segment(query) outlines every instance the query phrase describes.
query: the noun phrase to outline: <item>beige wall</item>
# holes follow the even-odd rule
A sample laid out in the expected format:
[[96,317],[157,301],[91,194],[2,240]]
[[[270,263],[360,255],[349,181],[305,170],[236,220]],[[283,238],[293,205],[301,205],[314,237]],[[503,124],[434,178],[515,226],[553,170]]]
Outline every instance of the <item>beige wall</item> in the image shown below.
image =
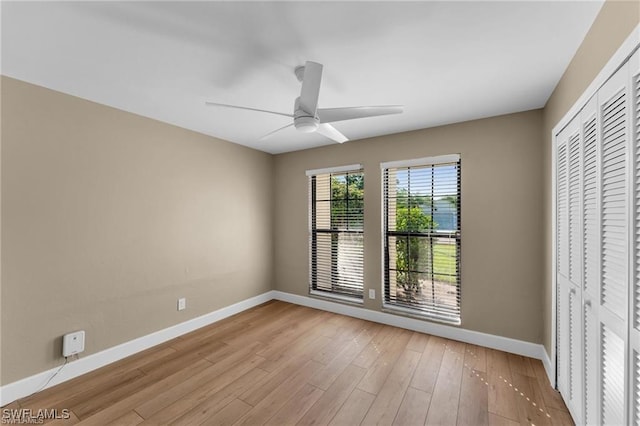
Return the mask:
[[368,288],[375,288],[378,296],[376,301],[365,300],[366,309],[380,310],[381,264],[381,183],[380,162],[456,153],[461,153],[462,175],[462,327],[473,330],[534,342],[541,342],[542,309],[541,305],[542,223],[542,176],[541,111],[537,110],[470,122],[334,145],[275,156],[275,285],[277,290],[303,295],[308,295],[308,185],[304,170],[358,163],[363,163],[365,171],[365,295]]
[[[13,79],[2,77],[2,330],[2,385],[61,364],[61,334],[83,328],[87,333],[85,356],[271,290],[272,286],[272,222],[273,156]],[[187,297],[187,311],[176,312],[176,298]]]
[[554,91],[543,111],[543,126],[544,148],[543,158],[544,194],[543,202],[544,210],[544,248],[543,327],[543,344],[550,355],[552,330],[552,260],[553,256],[552,241],[552,172],[551,168],[552,146],[551,134],[554,126],[558,123],[578,99],[631,32],[640,22],[640,0],[627,1],[608,0],[603,6],[598,16]]

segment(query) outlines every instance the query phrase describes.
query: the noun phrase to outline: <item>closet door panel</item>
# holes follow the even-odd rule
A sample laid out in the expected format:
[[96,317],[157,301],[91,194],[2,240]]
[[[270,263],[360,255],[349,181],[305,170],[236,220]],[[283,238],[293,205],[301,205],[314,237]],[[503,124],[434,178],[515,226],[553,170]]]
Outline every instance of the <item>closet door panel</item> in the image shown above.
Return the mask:
[[583,238],[582,217],[582,141],[579,117],[576,117],[559,135],[557,166],[557,182],[558,194],[557,198],[558,256],[559,272],[557,276],[559,324],[558,342],[560,367],[559,388],[564,397],[568,407],[575,419],[582,419],[583,393],[582,389],[583,375],[583,324],[582,287],[583,263],[582,242]]
[[569,358],[570,341],[569,320],[569,201],[569,178],[568,131],[566,127],[558,136],[557,160],[556,164],[557,172],[556,186],[557,190],[556,205],[557,213],[556,217],[557,221],[557,293],[556,297],[557,305],[557,336],[558,388],[563,395],[569,395],[569,373],[570,369]]
[[569,387],[567,395],[567,405],[577,423],[582,422],[583,396],[582,384],[583,378],[583,360],[584,356],[582,303],[579,292],[572,286],[569,291],[568,301],[569,305],[569,349],[568,358],[569,372],[568,383]]
[[626,71],[617,73],[604,85],[598,93],[601,121],[601,143],[602,149],[601,162],[602,174],[601,178],[602,250],[602,284],[600,293],[601,305],[625,321],[627,316],[628,281],[627,276],[628,239],[629,231],[627,221],[628,208],[627,199],[627,171],[628,141],[627,137],[628,119],[628,97],[626,87]]
[[624,338],[603,323],[601,323],[601,373],[602,387],[601,410],[601,424],[606,425],[621,425],[625,424],[625,349],[625,345]]
[[583,238],[582,219],[583,215],[582,196],[582,182],[583,178],[582,167],[582,135],[580,121],[580,117],[576,117],[567,127],[568,165],[568,235],[569,239],[568,248],[568,312],[568,391],[566,395],[566,403],[574,419],[578,422],[582,422],[583,414],[583,391],[582,387],[583,377],[583,357],[584,359],[582,288],[583,264]]
[[631,400],[629,416],[633,424],[640,426],[640,52],[636,52],[629,61],[629,85],[631,122],[630,129],[630,134],[632,150],[631,157],[632,184],[631,198],[633,206],[630,224],[632,239],[632,256],[630,272],[631,285],[629,296],[629,309],[631,313],[630,342],[630,362],[629,369],[632,373],[630,389]]
[[581,288],[583,267],[582,256],[582,244],[583,240],[582,217],[582,140],[579,120],[577,116],[572,123],[567,127],[569,133],[568,142],[568,221],[569,240],[568,249],[568,262],[569,282],[573,285]]
[[600,424],[611,425],[628,424],[626,407],[628,382],[627,366],[628,354],[628,327],[629,261],[629,151],[630,147],[628,134],[629,126],[629,96],[627,88],[628,69],[626,64],[600,89],[597,96],[601,127],[600,135],[601,161],[601,238],[602,242],[600,300],[599,313],[600,355],[600,381],[602,385],[600,400]]
[[600,206],[600,169],[599,165],[600,149],[598,138],[600,127],[597,111],[597,98],[595,95],[585,106],[580,115],[583,144],[582,174],[583,178],[582,196],[583,262],[583,381],[583,424],[598,424],[600,417],[600,358],[599,354],[600,350],[599,316],[598,312],[599,304],[599,294],[601,267]]
[[599,301],[601,269],[601,233],[600,204],[601,180],[599,159],[601,155],[598,140],[600,128],[597,112],[597,97],[593,97],[587,104],[580,115],[582,127],[583,141],[583,208],[582,212],[583,218],[583,288],[586,299]]
[[583,331],[584,339],[584,356],[583,360],[584,372],[583,404],[584,408],[584,424],[591,425],[598,424],[601,417],[599,400],[601,400],[600,389],[600,358],[599,354],[601,345],[600,338],[597,305],[594,305],[592,301],[586,301],[584,309],[584,327]]

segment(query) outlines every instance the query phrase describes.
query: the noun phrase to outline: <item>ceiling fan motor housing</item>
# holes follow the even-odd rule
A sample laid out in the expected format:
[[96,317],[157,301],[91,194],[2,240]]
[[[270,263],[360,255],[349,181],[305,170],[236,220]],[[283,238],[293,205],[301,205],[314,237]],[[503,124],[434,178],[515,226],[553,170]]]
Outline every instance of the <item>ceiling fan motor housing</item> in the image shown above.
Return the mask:
[[294,119],[294,124],[296,129],[301,132],[306,133],[311,133],[317,130],[319,125],[318,120],[312,117],[307,116],[303,116]]
[[294,125],[297,130],[304,133],[310,133],[314,132],[318,129],[319,125],[319,118],[303,110],[300,106],[299,97],[295,100],[294,111]]

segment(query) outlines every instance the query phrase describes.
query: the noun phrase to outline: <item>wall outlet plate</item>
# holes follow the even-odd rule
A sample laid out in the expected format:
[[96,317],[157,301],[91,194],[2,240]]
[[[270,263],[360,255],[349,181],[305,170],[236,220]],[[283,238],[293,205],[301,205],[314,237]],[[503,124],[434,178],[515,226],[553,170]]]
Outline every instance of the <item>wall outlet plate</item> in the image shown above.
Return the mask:
[[369,299],[375,299],[375,289],[369,289]]
[[62,356],[67,357],[83,352],[85,347],[85,331],[82,330],[74,332],[63,335],[63,339]]
[[177,304],[177,310],[180,311],[185,310],[186,308],[186,298],[179,298]]

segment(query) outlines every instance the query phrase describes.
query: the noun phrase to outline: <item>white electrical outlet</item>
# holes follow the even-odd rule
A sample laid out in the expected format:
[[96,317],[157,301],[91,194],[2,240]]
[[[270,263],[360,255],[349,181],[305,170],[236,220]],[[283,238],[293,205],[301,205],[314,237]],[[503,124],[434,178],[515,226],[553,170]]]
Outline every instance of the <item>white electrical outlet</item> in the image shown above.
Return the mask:
[[375,299],[376,295],[375,297],[375,289],[369,289],[369,299]]
[[179,298],[177,304],[177,310],[180,311],[185,310],[186,308],[186,298]]
[[80,353],[84,351],[85,343],[85,331],[82,330],[70,333],[63,336],[63,344],[62,353],[63,357],[68,357]]

